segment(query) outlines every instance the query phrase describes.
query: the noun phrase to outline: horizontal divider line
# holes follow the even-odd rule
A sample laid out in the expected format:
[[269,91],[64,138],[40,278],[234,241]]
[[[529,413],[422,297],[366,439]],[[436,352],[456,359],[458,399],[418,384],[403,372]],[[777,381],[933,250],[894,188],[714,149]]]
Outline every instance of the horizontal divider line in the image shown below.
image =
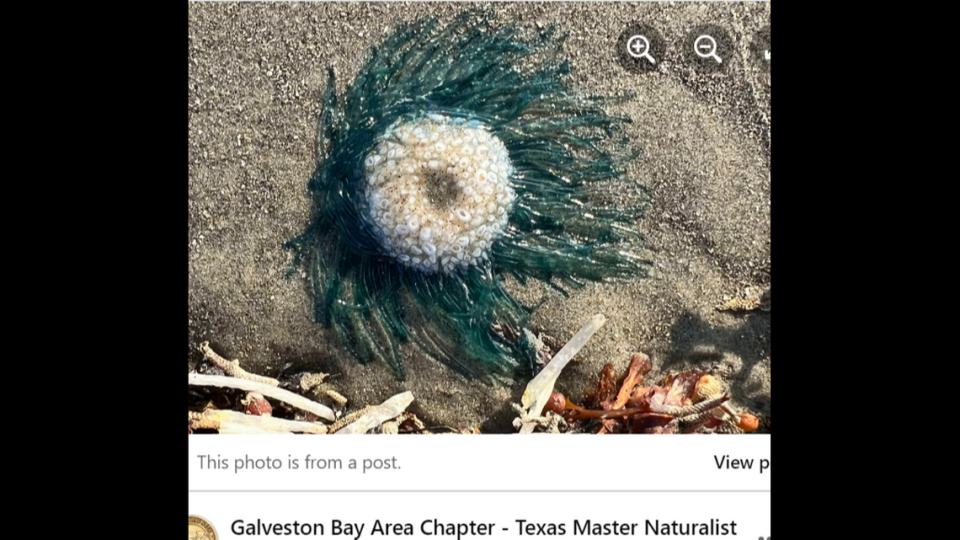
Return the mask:
[[324,493],[328,492],[337,493],[693,493],[697,492],[712,493],[730,493],[751,492],[768,493],[772,490],[649,490],[265,490],[249,489],[227,490],[217,489],[205,490],[188,490],[193,493],[265,493],[284,492],[307,493]]

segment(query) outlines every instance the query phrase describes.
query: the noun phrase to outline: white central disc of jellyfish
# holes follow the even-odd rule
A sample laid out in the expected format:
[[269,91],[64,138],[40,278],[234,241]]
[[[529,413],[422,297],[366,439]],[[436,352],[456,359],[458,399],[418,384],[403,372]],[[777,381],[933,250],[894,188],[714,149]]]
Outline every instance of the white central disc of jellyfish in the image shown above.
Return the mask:
[[517,196],[508,181],[514,171],[505,145],[479,122],[437,115],[430,115],[420,119],[397,123],[386,130],[379,143],[365,159],[366,218],[373,225],[382,246],[389,255],[404,264],[428,273],[452,271],[478,264],[488,258],[491,245],[506,227],[510,210]]

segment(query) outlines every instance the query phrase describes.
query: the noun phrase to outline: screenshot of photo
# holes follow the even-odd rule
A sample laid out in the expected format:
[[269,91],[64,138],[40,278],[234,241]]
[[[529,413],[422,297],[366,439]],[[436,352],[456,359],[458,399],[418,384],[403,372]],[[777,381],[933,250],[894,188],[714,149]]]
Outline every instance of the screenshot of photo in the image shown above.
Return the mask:
[[305,537],[351,540],[511,540],[532,537],[659,537],[771,539],[771,300],[770,227],[771,63],[770,2],[190,2],[187,69],[189,73],[188,539]]

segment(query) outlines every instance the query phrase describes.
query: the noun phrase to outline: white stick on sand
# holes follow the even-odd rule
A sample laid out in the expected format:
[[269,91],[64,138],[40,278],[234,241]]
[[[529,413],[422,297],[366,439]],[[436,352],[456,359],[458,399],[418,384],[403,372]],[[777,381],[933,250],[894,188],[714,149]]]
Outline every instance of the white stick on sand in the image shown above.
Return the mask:
[[[529,382],[522,397],[522,404],[532,417],[540,416],[553,391],[556,382],[562,370],[574,356],[587,342],[597,330],[605,324],[607,318],[602,314],[597,314],[590,319],[564,346],[550,361],[539,374]],[[527,423],[523,427],[519,433],[531,433],[535,424]]]
[[226,387],[249,391],[257,392],[267,397],[273,398],[298,408],[312,413],[325,420],[333,422],[337,419],[334,412],[328,407],[299,395],[277,387],[251,380],[232,377],[190,373],[188,377],[188,383],[197,386],[203,386]]
[[235,411],[208,409],[202,413],[197,427],[214,427],[221,434],[290,434],[297,433],[326,434],[328,430],[327,426],[318,422],[307,422],[282,419],[269,416],[257,416]]
[[374,407],[354,422],[335,432],[335,434],[363,434],[387,421],[398,417],[414,400],[413,392],[407,391],[390,398],[380,405]]

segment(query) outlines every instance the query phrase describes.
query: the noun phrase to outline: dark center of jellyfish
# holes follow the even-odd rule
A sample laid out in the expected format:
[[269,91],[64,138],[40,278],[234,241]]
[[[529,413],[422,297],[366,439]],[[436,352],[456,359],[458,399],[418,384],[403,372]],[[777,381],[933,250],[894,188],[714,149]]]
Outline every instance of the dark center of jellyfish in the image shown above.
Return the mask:
[[424,182],[425,193],[430,204],[439,210],[448,210],[453,208],[461,194],[460,189],[456,186],[457,180],[456,176],[446,171],[424,168],[420,171]]

